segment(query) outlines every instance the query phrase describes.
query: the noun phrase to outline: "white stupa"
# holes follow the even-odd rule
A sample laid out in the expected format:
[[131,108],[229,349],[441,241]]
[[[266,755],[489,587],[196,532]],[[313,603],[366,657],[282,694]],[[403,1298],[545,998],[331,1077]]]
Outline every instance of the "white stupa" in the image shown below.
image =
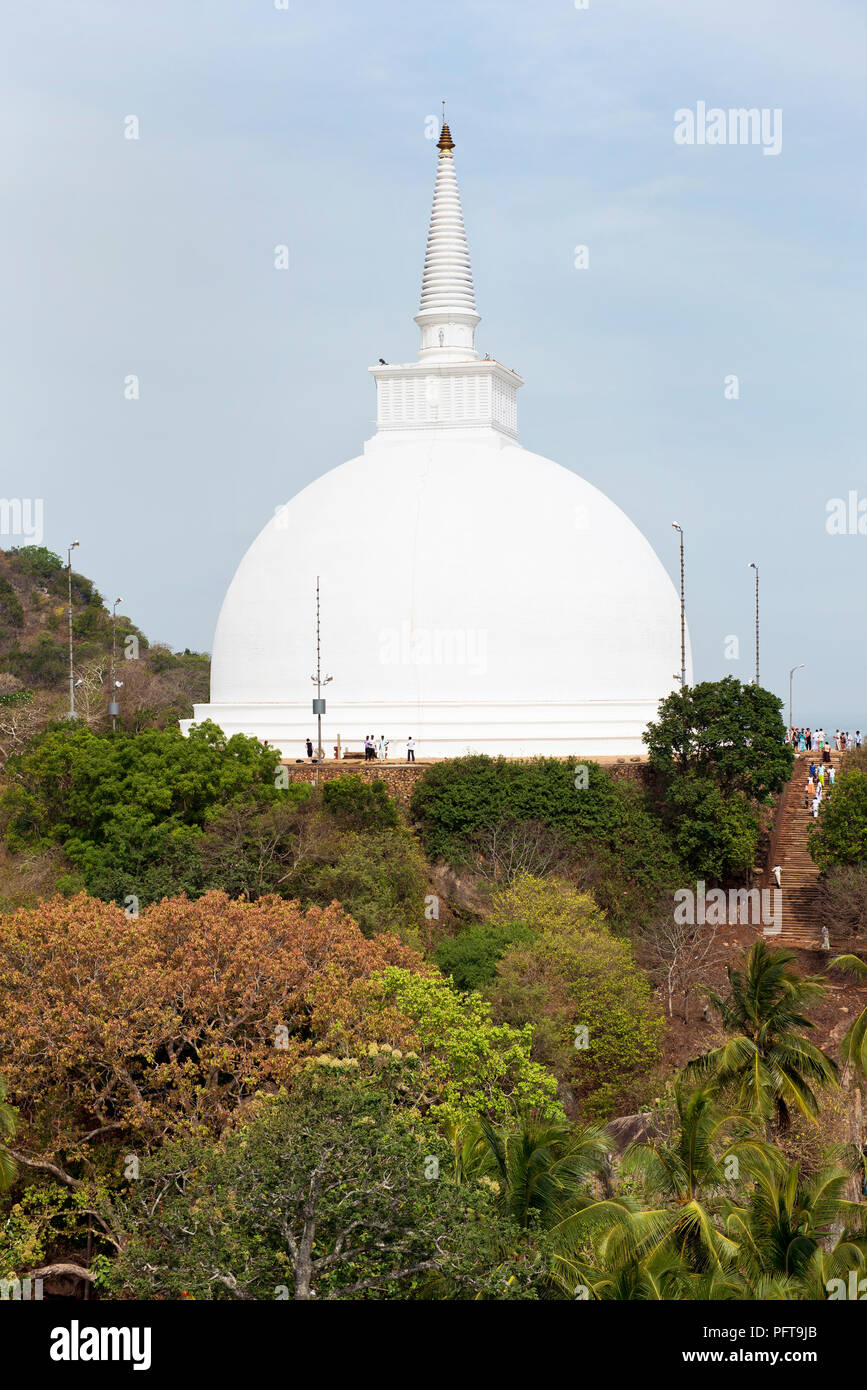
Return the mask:
[[589,482],[518,444],[516,398],[523,379],[495,360],[479,360],[474,345],[477,312],[449,128],[443,123],[419,314],[421,343],[418,362],[370,367],[377,389],[377,431],[359,456],[323,475],[278,509],[244,556],[223,603],[214,639],[210,703],[195,706],[194,721],[213,720],[228,734],[242,732],[268,741],[290,758],[303,757],[306,737],[317,738],[312,709],[317,576],[321,586],[323,673],[331,673],[322,742],[328,759],[335,744],[357,751],[368,733],[391,740],[390,757],[401,756],[410,735],[420,757],[458,756],[470,751],[509,755],[640,754],[642,732],[676,682],[681,663],[679,595],[648,542],[621,510]]

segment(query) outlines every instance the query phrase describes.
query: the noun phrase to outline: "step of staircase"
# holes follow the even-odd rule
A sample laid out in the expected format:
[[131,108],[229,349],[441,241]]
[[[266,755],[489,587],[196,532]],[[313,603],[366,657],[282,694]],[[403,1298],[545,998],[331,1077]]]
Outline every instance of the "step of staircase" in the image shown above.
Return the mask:
[[[774,858],[781,871],[782,903],[782,930],[774,939],[776,944],[804,949],[822,949],[822,924],[819,906],[819,871],[809,852],[810,829],[815,823],[811,812],[804,804],[804,790],[810,762],[819,760],[814,754],[798,754],[796,758],[792,778],[784,790],[778,812]],[[832,751],[832,762],[838,774],[844,755]],[[843,944],[830,941],[831,950]]]

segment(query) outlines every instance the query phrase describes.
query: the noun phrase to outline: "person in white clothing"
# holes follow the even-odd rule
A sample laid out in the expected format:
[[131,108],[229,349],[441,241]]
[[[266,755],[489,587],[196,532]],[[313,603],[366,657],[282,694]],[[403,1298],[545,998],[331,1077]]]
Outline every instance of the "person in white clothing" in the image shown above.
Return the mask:
[[409,736],[407,740],[407,762],[415,762],[415,745],[412,736]]
[[386,739],[384,734],[382,734],[379,743],[379,757],[383,760],[387,760],[388,748],[388,742]]

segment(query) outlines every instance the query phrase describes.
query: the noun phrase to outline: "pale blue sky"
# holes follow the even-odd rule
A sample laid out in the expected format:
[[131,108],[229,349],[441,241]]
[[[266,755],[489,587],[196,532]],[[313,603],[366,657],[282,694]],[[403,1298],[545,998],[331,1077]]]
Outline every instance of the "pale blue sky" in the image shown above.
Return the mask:
[[[58,551],[79,537],[78,566],[158,640],[209,649],[222,596],[244,551],[279,502],[357,451],[373,431],[374,391],[366,366],[416,356],[416,311],[435,160],[424,122],[446,96],[482,321],[476,343],[524,375],[519,414],[521,442],[584,475],[623,506],[677,576],[676,518],[686,529],[689,615],[697,678],[753,674],[751,558],[762,566],[762,681],[787,696],[789,668],[800,661],[795,718],[834,727],[866,725],[867,536],[827,535],[827,499],[867,490],[864,456],[865,290],[865,82],[867,11],[862,0],[592,0],[584,12],[570,1],[438,0],[436,4],[291,0],[285,12],[268,0],[150,0],[144,5],[76,0],[7,12],[0,66],[0,243],[5,283],[0,387],[3,433],[2,495],[45,498],[47,544]],[[673,139],[675,109],[707,104],[783,109],[783,152],[774,159],[755,147],[677,147]],[[290,245],[291,270],[273,270],[274,244]],[[126,374],[141,377],[141,400],[124,400]],[[740,376],[741,399],[724,400],[725,374]],[[573,268],[575,244],[590,246],[590,269]],[[727,635],[739,635],[741,660],[724,659]],[[124,139],[124,117],[139,117],[140,140]]]

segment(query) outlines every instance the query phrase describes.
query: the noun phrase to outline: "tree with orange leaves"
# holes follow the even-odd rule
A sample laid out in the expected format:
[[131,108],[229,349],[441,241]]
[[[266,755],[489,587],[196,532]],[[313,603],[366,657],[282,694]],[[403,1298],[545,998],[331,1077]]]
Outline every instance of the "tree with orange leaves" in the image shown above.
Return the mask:
[[[232,1112],[258,1089],[286,1085],[299,1063],[328,1034],[328,1001],[352,998],[352,985],[394,965],[422,971],[422,958],[388,933],[368,941],[338,906],[305,909],[274,896],[247,904],[213,891],[197,901],[166,899],[136,915],[84,895],[54,899],[6,916],[0,923],[0,990],[4,1003],[0,1034],[0,1062],[31,1142],[74,1161],[105,1135],[150,1143],[181,1129],[218,1131]],[[391,1019],[377,1013],[377,1036],[400,1031],[395,1010]],[[367,1042],[357,1005],[350,1012],[359,1041]]]
[[95,1144],[152,1147],[173,1135],[217,1133],[260,1092],[289,1088],[306,1058],[326,1051],[345,1058],[366,1056],[381,1046],[418,1050],[422,1068],[415,1103],[442,1113],[497,1113],[519,1096],[524,1104],[552,1104],[555,1080],[530,1059],[531,1032],[496,1025],[410,948],[388,931],[367,939],[337,903],[305,909],[274,895],[249,903],[213,891],[196,900],[165,899],[136,915],[82,894],[69,899],[58,897],[0,918],[0,1068],[21,1114],[21,1163],[50,1172],[73,1187]]

